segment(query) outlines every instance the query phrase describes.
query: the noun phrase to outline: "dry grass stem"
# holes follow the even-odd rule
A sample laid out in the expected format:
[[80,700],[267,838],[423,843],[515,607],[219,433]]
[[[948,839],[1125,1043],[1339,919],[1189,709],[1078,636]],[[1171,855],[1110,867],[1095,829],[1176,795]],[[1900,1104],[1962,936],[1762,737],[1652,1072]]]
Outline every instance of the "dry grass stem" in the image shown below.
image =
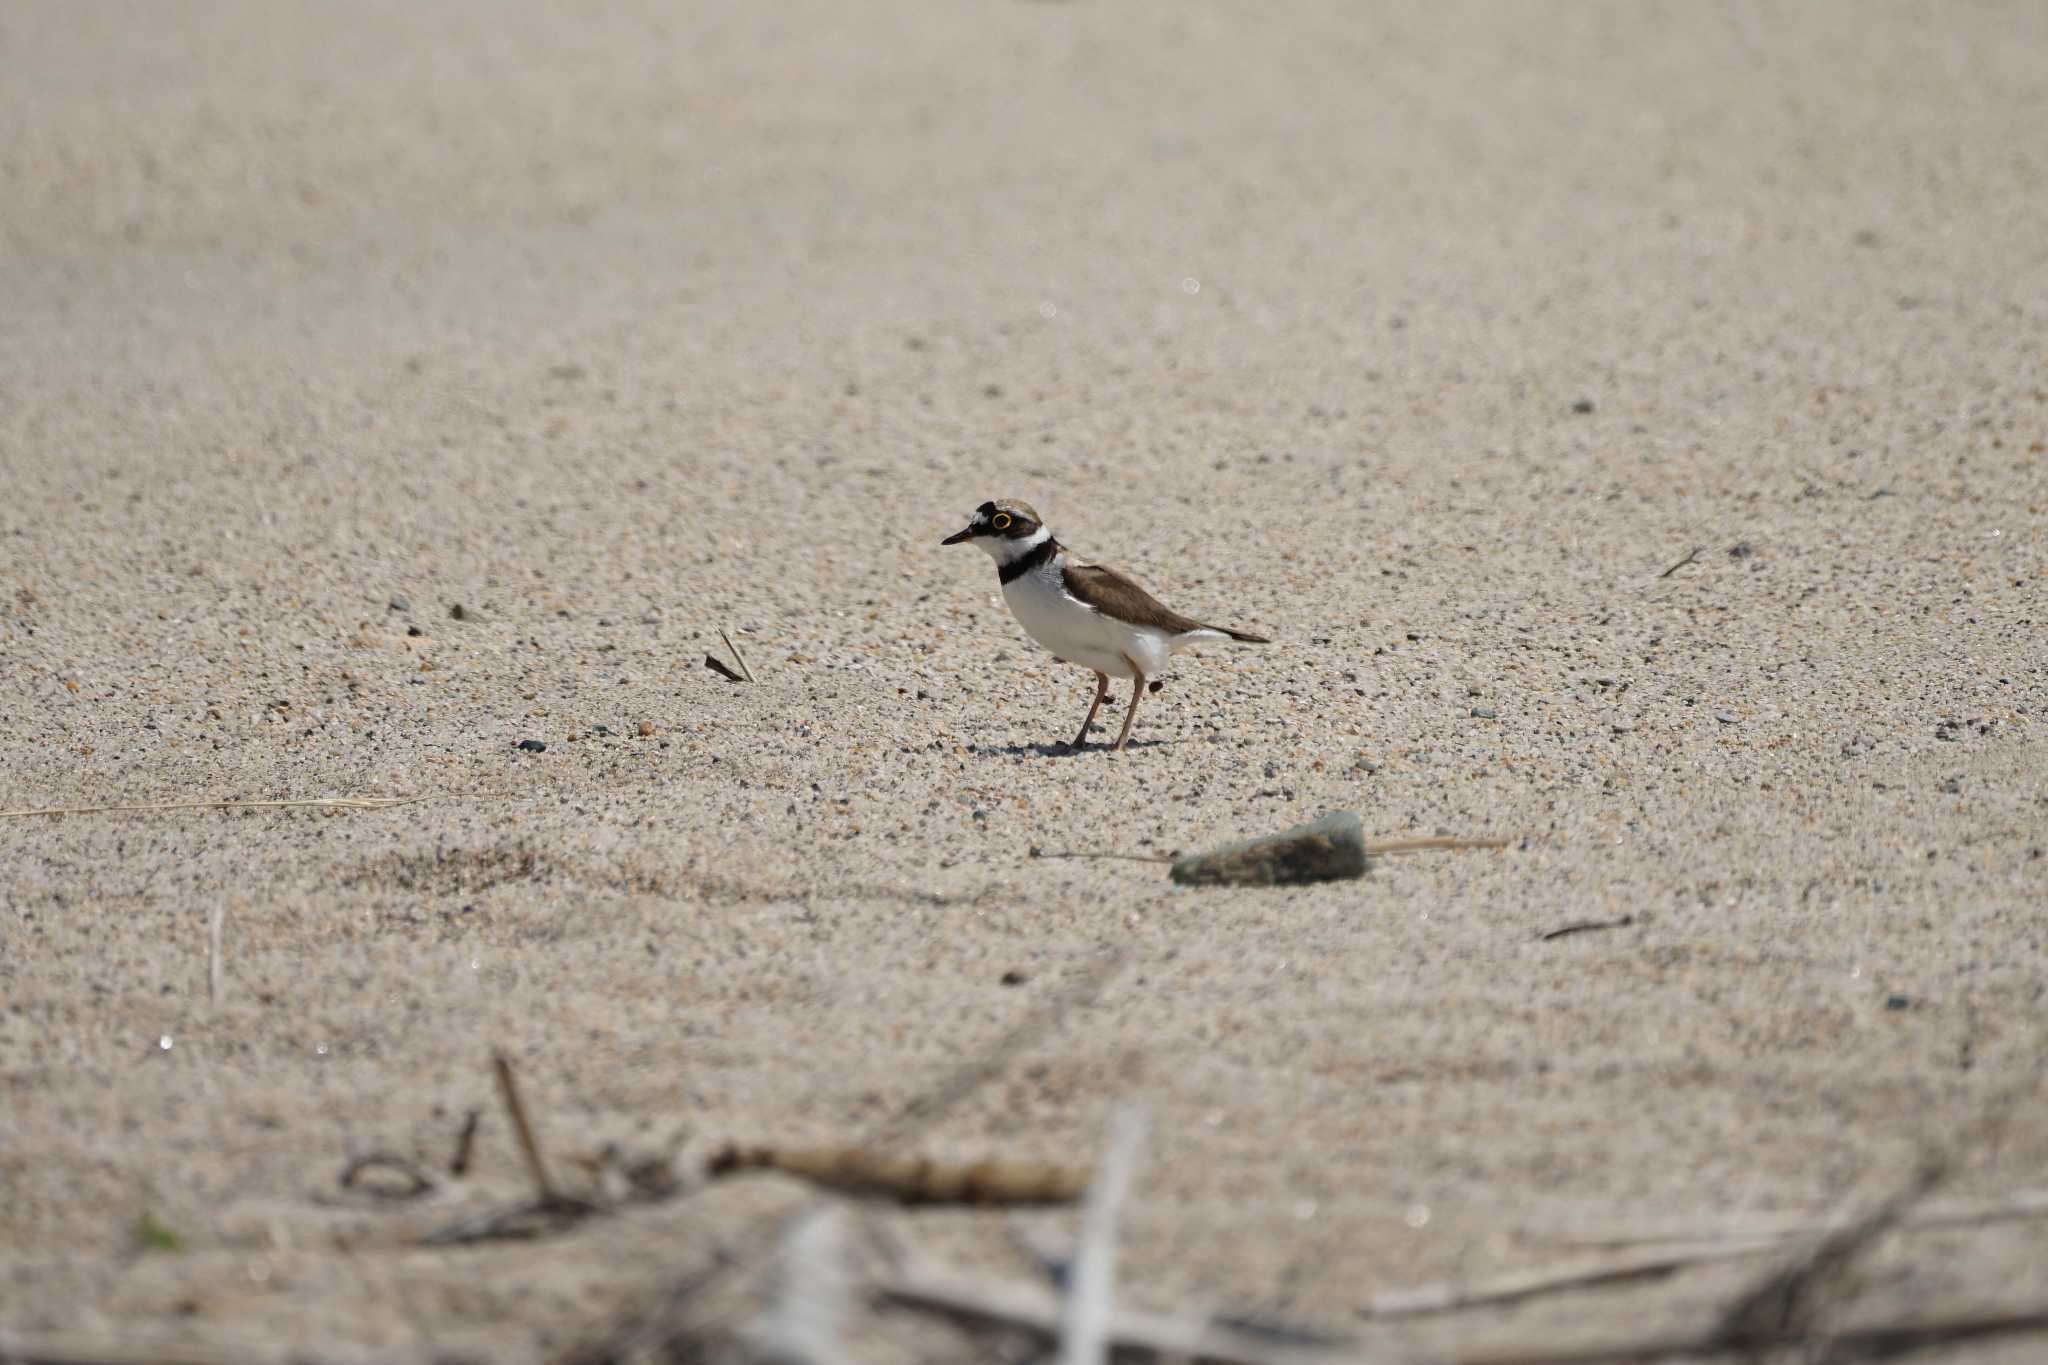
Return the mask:
[[1511,1272],[1488,1279],[1466,1283],[1444,1282],[1377,1295],[1359,1308],[1361,1317],[1386,1318],[1442,1313],[1515,1302],[1547,1294],[1616,1283],[1662,1277],[1689,1265],[1768,1253],[1781,1247],[1781,1241],[1766,1238],[1750,1242],[1661,1250],[1647,1249],[1566,1265]]
[[211,912],[209,928],[208,981],[208,1012],[217,1010],[221,996],[223,935],[225,908],[224,904],[216,903]]
[[[1768,1239],[1774,1242],[1825,1235],[1840,1226],[1839,1220],[1806,1213],[1750,1214],[1713,1226],[1685,1223],[1586,1228],[1564,1236],[1545,1238],[1552,1245],[1590,1248],[1756,1241]],[[2002,1199],[1930,1202],[1899,1221],[1902,1230],[1971,1226],[2048,1216],[2048,1190],[2035,1190]]]
[[[1222,1365],[1333,1365],[1358,1358],[1345,1349],[1273,1342],[1227,1326],[1189,1317],[1172,1317],[1123,1308],[1110,1314],[1108,1340],[1119,1351],[1172,1360],[1196,1360]],[[879,1297],[893,1304],[946,1315],[966,1322],[1020,1329],[1049,1344],[1061,1333],[1061,1305],[1039,1284],[994,1280],[914,1266],[876,1286]]]
[[16,818],[113,813],[151,813],[205,809],[276,809],[308,807],[348,810],[382,810],[413,804],[428,799],[424,797],[324,797],[274,800],[215,800],[0,810],[0,818]]
[[751,669],[740,650],[725,630],[721,628],[720,633],[722,639],[738,664],[747,682],[752,683],[756,681]]
[[1414,838],[1367,843],[1367,853],[1372,856],[1420,852],[1501,849],[1511,847],[1516,841],[1510,838],[1463,838],[1451,836],[1427,836]]
[[1694,562],[1702,551],[1696,546],[1688,552],[1685,556],[1662,571],[1656,576],[1660,579],[1668,579],[1680,569]]

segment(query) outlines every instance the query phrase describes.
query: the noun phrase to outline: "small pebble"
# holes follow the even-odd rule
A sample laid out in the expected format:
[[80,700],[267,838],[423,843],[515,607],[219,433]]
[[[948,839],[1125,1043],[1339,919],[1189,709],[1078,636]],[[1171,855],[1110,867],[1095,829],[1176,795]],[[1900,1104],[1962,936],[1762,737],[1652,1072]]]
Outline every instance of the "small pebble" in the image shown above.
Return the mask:
[[638,725],[638,735],[643,738],[652,737],[657,733],[656,728],[652,722],[644,721]]
[[1588,398],[1581,398],[1572,404],[1571,410],[1574,414],[1583,415],[1592,414],[1595,410],[1595,402]]
[[545,742],[534,739],[526,739],[518,742],[516,747],[522,751],[533,753],[545,752],[547,746]]
[[1890,995],[1885,1002],[1885,1009],[1892,1011],[1903,1011],[1909,1008],[1912,1003],[1908,997],[1901,995]]
[[1497,709],[1490,707],[1478,706],[1471,708],[1470,714],[1473,718],[1484,719],[1494,719],[1498,717]]
[[1008,986],[1017,986],[1025,983],[1028,979],[1024,972],[1014,969],[1010,969],[1003,972],[999,980],[1001,985]]
[[1725,711],[1720,711],[1716,713],[1716,720],[1723,724],[1730,725],[1738,723],[1738,719],[1733,713]]
[[453,619],[459,621],[469,619],[469,614],[466,608],[460,604],[455,604],[450,609],[449,616]]
[[417,624],[408,625],[407,634],[410,637],[423,637],[425,633]]
[[411,610],[411,604],[408,598],[402,593],[394,593],[389,597],[388,606],[390,610],[400,612],[407,612]]

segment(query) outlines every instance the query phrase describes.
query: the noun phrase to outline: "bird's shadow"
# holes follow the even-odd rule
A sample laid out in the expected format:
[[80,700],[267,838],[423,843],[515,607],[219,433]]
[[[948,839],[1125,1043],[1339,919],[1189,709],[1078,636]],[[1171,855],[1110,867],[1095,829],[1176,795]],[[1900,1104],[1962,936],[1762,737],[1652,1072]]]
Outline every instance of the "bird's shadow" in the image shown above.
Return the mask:
[[[1065,742],[1022,743],[999,746],[980,746],[978,752],[1010,756],[1027,755],[1052,759],[1069,759],[1113,751],[1111,741],[1075,746]],[[1129,750],[1171,747],[1180,741],[1171,739],[1146,739],[1132,738],[1124,747]]]

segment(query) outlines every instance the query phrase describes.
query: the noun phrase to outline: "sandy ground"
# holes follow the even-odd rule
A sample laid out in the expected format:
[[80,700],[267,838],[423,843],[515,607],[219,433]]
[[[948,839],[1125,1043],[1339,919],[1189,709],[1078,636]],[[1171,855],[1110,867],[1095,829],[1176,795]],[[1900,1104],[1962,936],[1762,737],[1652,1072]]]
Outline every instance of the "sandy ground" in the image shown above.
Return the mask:
[[[841,1142],[870,1136],[977,1057],[991,1074],[912,1134],[934,1154],[1085,1158],[1124,1099],[1151,1120],[1123,1246],[1128,1299],[1359,1331],[1378,1358],[1699,1326],[1759,1268],[1751,1263],[1392,1329],[1353,1316],[1377,1292],[1565,1260],[1575,1231],[1861,1206],[1937,1145],[1957,1162],[1944,1198],[1995,1198],[2047,1184],[2048,878],[2048,12],[2035,5],[1072,4],[25,3],[0,12],[0,807],[374,795],[422,798],[397,810],[120,813],[0,822],[0,1332],[293,1350],[316,1359],[546,1359],[804,1190],[751,1177],[527,1245],[419,1251],[409,1238],[525,1187],[487,1062],[507,1050],[560,1164],[606,1140]],[[1272,634],[1272,647],[1183,655],[1125,754],[1064,752],[1088,686],[1022,638],[980,553],[936,543],[994,496],[1031,500],[1072,547],[1132,571],[1174,606]],[[1343,808],[1380,835],[1511,835],[1512,851],[1388,859],[1366,882],[1291,890],[1177,892],[1147,863],[1033,860],[1038,849],[1186,850]],[[2048,1229],[2026,1222],[1897,1237],[1843,1310],[1860,1319],[2039,1303],[2048,1293]],[[1068,1215],[937,1212],[866,1217],[949,1263],[1017,1277],[1072,1232]],[[484,1110],[472,1175],[414,1204],[339,1189],[350,1156],[389,1149],[442,1168],[470,1109]],[[701,667],[723,626],[759,679],[736,687]],[[868,1357],[962,1357],[963,1343],[909,1334]],[[209,999],[209,920],[223,913],[221,989]],[[1543,940],[1556,926],[1629,914],[1629,927]],[[1949,1358],[2037,1360],[2038,1339]]]

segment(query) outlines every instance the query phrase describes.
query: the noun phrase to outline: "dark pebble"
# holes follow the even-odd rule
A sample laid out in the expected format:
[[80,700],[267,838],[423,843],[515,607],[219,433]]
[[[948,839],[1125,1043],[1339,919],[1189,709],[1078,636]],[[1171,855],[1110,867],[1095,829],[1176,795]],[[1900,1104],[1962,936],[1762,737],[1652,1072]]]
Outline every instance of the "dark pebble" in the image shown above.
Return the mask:
[[591,726],[591,733],[595,736],[609,736],[611,732],[608,726],[601,724]]
[[422,637],[425,633],[418,625],[414,624],[408,626],[407,633],[408,637]]
[[1745,560],[1751,558],[1755,553],[1753,547],[1746,541],[1737,543],[1729,548],[1727,553],[1730,558],[1736,560]]
[[394,593],[389,597],[388,606],[390,610],[400,612],[407,612],[411,610],[411,604],[408,598],[402,593]]
[[1587,415],[1595,412],[1595,404],[1593,400],[1586,398],[1581,398],[1572,404],[1571,411],[1578,415]]
[[1732,713],[1725,711],[1716,712],[1716,719],[1721,723],[1727,725],[1732,725],[1738,723],[1738,718]]
[[1484,719],[1497,719],[1498,713],[1494,707],[1472,707],[1470,713],[1473,718]]
[[1885,1002],[1885,1009],[1892,1011],[1902,1011],[1908,1009],[1912,1002],[1908,997],[1901,995],[1890,995]]
[[450,609],[449,614],[452,619],[459,621],[469,619],[469,614],[466,608],[460,604],[455,604]]
[[533,739],[526,739],[519,742],[516,747],[522,751],[534,753],[544,752],[547,747],[545,742]]
[[1025,983],[1028,979],[1024,973],[1015,969],[1010,969],[1003,972],[999,980],[1001,985],[1014,987]]

